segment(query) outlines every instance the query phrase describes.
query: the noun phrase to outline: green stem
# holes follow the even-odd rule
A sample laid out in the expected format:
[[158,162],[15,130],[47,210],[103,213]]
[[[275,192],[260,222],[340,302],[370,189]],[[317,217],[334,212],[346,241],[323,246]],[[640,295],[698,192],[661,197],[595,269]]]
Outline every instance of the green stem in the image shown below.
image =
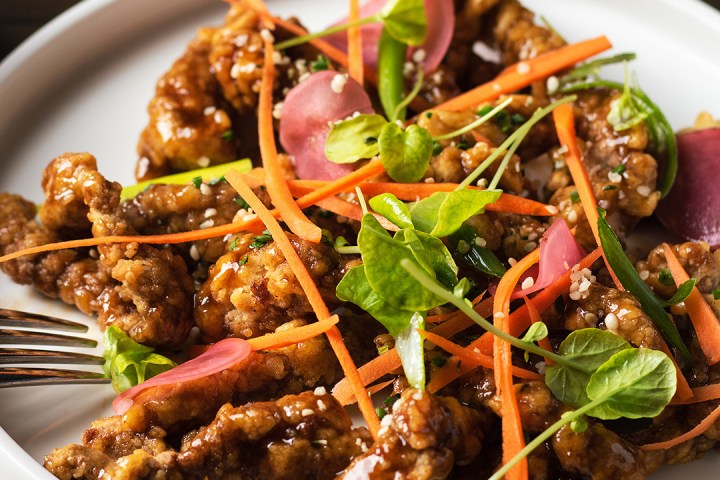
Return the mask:
[[412,91],[397,105],[390,120],[390,121],[394,121],[399,118],[405,108],[416,98],[420,91],[422,87],[424,79],[424,75],[423,70],[421,66],[419,66],[417,79]]
[[469,186],[504,152],[519,138],[524,137],[525,127],[527,127],[527,131],[538,122],[557,107],[563,104],[572,102],[578,97],[571,95],[556,101],[544,108],[535,112],[531,118],[505,140],[492,154],[458,185],[455,190],[460,190]]
[[509,97],[502,102],[489,112],[480,118],[470,123],[459,129],[452,132],[431,138],[436,141],[446,140],[464,134],[483,124],[496,115],[512,102],[512,98]]
[[364,216],[368,213],[368,210],[364,195],[361,189],[357,186],[356,185],[355,190],[356,194],[362,210]]
[[405,119],[405,109],[397,109],[404,99],[405,83],[403,73],[403,67],[406,59],[407,45],[391,36],[384,28],[378,43],[378,94],[386,116],[392,121]]
[[[409,259],[402,259],[400,262],[401,267],[405,268],[418,282],[431,292],[439,297],[455,306],[476,323],[493,335],[498,337],[516,347],[551,360],[558,364],[578,370],[578,366],[559,355],[544,349],[532,343],[525,342],[499,329],[489,322],[475,311],[465,300],[454,295],[433,280],[426,274],[418,269]],[[594,372],[581,369],[591,375]]]
[[493,474],[488,480],[499,480],[513,467],[531,452],[558,431],[564,426],[579,418],[587,412],[595,408],[605,402],[610,396],[617,392],[613,392],[612,394],[604,396],[570,413],[563,416],[557,421],[536,437],[511,459]]
[[524,125],[517,130],[521,132],[506,153],[501,163],[487,188],[490,189],[495,189],[499,183],[513,155],[531,128]]
[[296,37],[279,43],[275,45],[275,50],[281,50],[296,46],[310,41],[311,40],[341,32],[353,27],[365,25],[371,23],[382,22],[382,18],[378,15],[374,15],[356,21],[334,26],[320,32],[305,35],[300,37]]
[[359,247],[357,246],[345,246],[343,247],[335,247],[335,249],[338,253],[343,254],[360,254],[361,252]]

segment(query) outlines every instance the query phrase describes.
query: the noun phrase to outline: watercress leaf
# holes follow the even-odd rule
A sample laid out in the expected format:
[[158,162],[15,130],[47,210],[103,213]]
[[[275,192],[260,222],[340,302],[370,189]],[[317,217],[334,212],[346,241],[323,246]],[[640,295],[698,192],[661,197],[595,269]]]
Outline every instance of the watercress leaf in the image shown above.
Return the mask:
[[159,374],[176,366],[175,362],[165,357],[155,353],[153,348],[135,342],[116,326],[110,326],[105,331],[103,339],[104,347],[103,357],[105,361],[103,368],[105,375],[111,378],[113,387],[117,392],[122,392],[144,381],[152,376]]
[[486,274],[500,278],[505,274],[506,268],[493,252],[488,248],[479,246],[476,241],[477,236],[473,228],[469,225],[465,224],[460,227],[457,231],[449,236],[449,241],[450,249],[454,257],[460,259],[470,266]]
[[396,39],[411,46],[419,46],[424,43],[427,32],[427,21],[424,4],[424,0],[389,0],[380,13],[380,17],[383,21],[385,29]]
[[643,309],[651,318],[655,324],[660,330],[668,343],[678,351],[689,364],[690,354],[681,337],[675,324],[665,310],[660,300],[641,278],[626,255],[619,240],[602,214],[598,217],[598,228],[601,244],[608,262],[625,289],[636,296],[640,302]]
[[399,266],[400,260],[406,259],[435,278],[434,271],[416,260],[413,250],[406,244],[396,238],[392,238],[372,215],[364,215],[361,224],[361,229],[358,235],[358,244],[360,248],[367,278],[373,290],[384,300],[396,308],[414,311],[426,311],[445,302],[437,296],[422,286],[414,277],[407,275],[406,271]]
[[558,349],[558,353],[572,363],[573,367],[557,364],[546,366],[545,379],[547,385],[556,397],[567,404],[576,407],[586,405],[590,401],[586,393],[586,387],[590,379],[591,374],[615,354],[626,349],[632,348],[628,342],[620,337],[609,332],[594,328],[573,331],[561,344]]
[[460,298],[464,298],[472,288],[473,286],[469,279],[467,277],[463,277],[457,284],[453,289],[453,295],[454,295]]
[[325,154],[330,161],[340,164],[356,162],[361,159],[371,158],[379,153],[378,139],[383,128],[387,122],[381,115],[373,114],[364,114],[356,117],[341,121],[333,125],[327,137],[325,145]]
[[529,328],[525,334],[521,339],[524,343],[533,343],[542,340],[548,336],[548,330],[546,325],[542,322],[534,322]]
[[439,282],[449,288],[453,288],[458,282],[458,268],[452,256],[443,242],[437,238],[419,231],[414,231],[416,235],[423,247],[426,258],[434,271]]
[[669,307],[680,303],[686,300],[689,295],[691,294],[696,283],[696,279],[691,278],[679,286],[675,294],[670,298],[666,300],[661,300],[662,305],[665,307]]
[[409,210],[406,204],[400,200],[394,195],[389,193],[386,193],[376,196],[370,199],[369,203],[372,209],[377,213],[383,216],[396,225],[401,228],[414,228]]
[[602,403],[589,411],[587,415],[606,420],[624,417],[630,419],[657,416],[671,400],[676,390],[676,370],[670,358],[662,352],[649,349],[627,349],[615,354],[592,375],[587,386],[587,395],[594,402]]
[[437,192],[426,198],[411,205],[410,210],[413,222],[417,229],[437,237],[445,237],[457,231],[467,219],[484,211],[485,206],[498,200],[502,192],[501,190],[485,190],[463,189],[450,192]]
[[341,300],[354,303],[369,313],[385,327],[392,336],[396,337],[408,328],[414,313],[410,311],[397,309],[386,302],[372,289],[365,274],[365,265],[360,265],[350,269],[339,283],[336,290],[337,297]]
[[387,172],[391,178],[399,182],[416,182],[420,180],[427,169],[432,153],[432,139],[429,133],[423,128],[416,125],[411,125],[404,131],[396,124],[391,122],[386,124],[379,137],[379,146],[380,156]]
[[409,324],[406,329],[396,336],[395,345],[399,356],[401,360],[406,377],[411,387],[421,389],[425,389],[424,340],[418,330],[423,330],[425,327],[425,319],[424,315],[416,312],[412,316]]

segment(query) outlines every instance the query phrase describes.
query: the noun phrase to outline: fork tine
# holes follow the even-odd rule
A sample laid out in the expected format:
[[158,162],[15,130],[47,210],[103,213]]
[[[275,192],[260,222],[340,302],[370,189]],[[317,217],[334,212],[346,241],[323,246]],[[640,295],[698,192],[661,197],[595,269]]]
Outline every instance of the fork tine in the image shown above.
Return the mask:
[[4,309],[0,308],[0,326],[15,327],[40,328],[54,330],[70,331],[87,332],[88,328],[86,325],[79,323],[50,316],[9,309]]
[[36,363],[37,364],[43,363],[54,364],[89,364],[96,365],[103,364],[104,360],[102,357],[74,352],[63,352],[31,349],[9,348],[0,348],[0,364]]
[[77,337],[47,333],[14,330],[8,329],[0,329],[0,344],[48,345],[57,346],[87,347],[91,348],[97,346],[97,341],[89,339]]
[[93,372],[70,370],[25,368],[6,367],[0,369],[0,388],[5,388],[21,386],[42,385],[69,384],[96,384],[109,383],[111,379],[105,378],[103,374]]

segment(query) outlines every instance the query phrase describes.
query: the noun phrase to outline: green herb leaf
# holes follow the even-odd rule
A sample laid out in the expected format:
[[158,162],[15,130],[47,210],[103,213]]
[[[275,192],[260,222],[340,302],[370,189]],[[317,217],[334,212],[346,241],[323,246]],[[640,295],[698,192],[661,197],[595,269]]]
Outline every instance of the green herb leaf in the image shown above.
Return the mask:
[[458,268],[446,246],[440,239],[420,231],[406,229],[396,233],[395,238],[405,241],[412,249],[415,256],[419,263],[427,263],[434,272],[439,282],[447,287],[452,288],[458,284]]
[[658,277],[658,281],[662,284],[667,286],[671,286],[674,285],[674,281],[671,273],[669,269],[670,268],[663,268],[659,273]]
[[231,141],[234,135],[234,134],[233,130],[230,129],[225,131],[221,134],[221,138],[226,141]]
[[649,349],[626,349],[614,355],[593,374],[587,386],[587,394],[591,401],[602,401],[603,403],[589,411],[588,415],[605,420],[623,418],[657,417],[671,400],[676,390],[676,372],[672,361],[663,352]]
[[534,343],[540,341],[548,336],[548,330],[546,325],[542,322],[534,322],[529,328],[525,334],[521,339],[524,343]]
[[336,292],[337,296],[340,300],[354,303],[369,313],[385,327],[392,336],[396,337],[406,330],[410,324],[414,312],[395,308],[377,295],[370,285],[365,274],[365,265],[360,265],[350,269],[339,283]]
[[607,120],[613,127],[615,131],[624,131],[644,121],[649,115],[636,100],[630,89],[628,72],[626,66],[625,77],[626,77],[622,95],[619,98],[612,101],[610,106],[610,110],[607,116]]
[[168,370],[176,366],[175,362],[163,356],[153,353],[154,349],[135,342],[116,326],[112,325],[105,330],[103,339],[104,347],[103,357],[105,361],[103,368],[105,375],[111,378],[113,387],[119,393],[124,391],[142,382],[151,377]]
[[383,8],[380,13],[380,17],[384,22],[384,27],[396,40],[412,46],[419,46],[424,43],[427,32],[427,21],[424,4],[424,0],[390,0]]
[[197,188],[200,188],[203,183],[203,179],[202,176],[197,176],[192,179],[192,181],[193,185]]
[[401,201],[393,194],[385,193],[370,199],[369,203],[372,209],[377,213],[383,216],[391,222],[401,228],[413,228],[412,220],[409,209],[405,203]]
[[378,139],[383,128],[387,122],[382,116],[375,114],[370,115],[361,115],[334,124],[329,133],[325,145],[325,154],[330,161],[340,164],[353,163],[361,159],[371,158],[379,153]]
[[625,253],[618,239],[601,212],[598,221],[598,225],[600,240],[608,262],[623,286],[638,298],[643,309],[652,319],[670,345],[678,350],[686,362],[690,363],[690,354],[679,333],[676,326],[664,309],[661,301],[640,277]]
[[714,300],[720,300],[720,288],[713,290],[712,294]]
[[318,55],[317,59],[310,64],[311,72],[315,73],[321,71],[330,69],[330,62],[328,58],[323,55]]
[[485,190],[463,189],[450,192],[437,192],[426,198],[411,205],[410,210],[413,222],[417,229],[437,237],[445,237],[457,231],[467,219],[484,211],[485,206],[498,200],[502,194],[502,190]]
[[479,246],[476,242],[477,237],[473,229],[470,225],[464,224],[457,231],[449,236],[449,242],[450,248],[454,257],[459,259],[470,266],[484,273],[495,277],[500,278],[505,274],[506,268],[503,264],[491,250],[487,248]]
[[393,180],[400,182],[416,182],[421,179],[428,167],[432,154],[432,138],[426,130],[416,125],[410,125],[405,131],[393,122],[386,124],[379,137],[379,146],[380,156],[387,172]]
[[[374,291],[384,300],[396,308],[413,312],[418,311],[426,311],[445,302],[426,289],[416,280],[412,277],[408,276],[404,270],[398,266],[400,260],[405,259],[425,271],[435,279],[436,275],[428,261],[418,262],[416,254],[410,246],[396,238],[391,237],[372,215],[364,215],[361,229],[358,236],[358,244],[362,253],[362,257],[368,282]],[[412,232],[410,229],[404,232]]]
[[404,372],[411,387],[424,390],[425,386],[424,338],[420,335],[419,330],[424,330],[425,326],[425,319],[424,315],[416,312],[412,315],[410,323],[405,330],[396,336],[395,346],[402,363]]
[[260,248],[270,241],[272,241],[272,236],[268,234],[261,234],[263,235],[256,236],[254,240],[250,245],[250,248],[256,249]]
[[231,242],[228,248],[229,248],[229,251],[232,251],[236,249],[238,245],[239,241],[239,237],[235,237]]
[[549,388],[558,399],[571,406],[579,407],[591,402],[586,393],[586,387],[592,374],[615,354],[623,350],[632,348],[628,342],[620,337],[609,332],[594,328],[573,331],[561,344],[557,353],[569,361],[572,366],[557,364],[546,366],[545,381]]
[[660,299],[661,303],[664,307],[669,307],[680,303],[686,300],[688,296],[692,293],[696,283],[696,279],[692,278],[679,286],[677,291],[670,299],[666,300]]

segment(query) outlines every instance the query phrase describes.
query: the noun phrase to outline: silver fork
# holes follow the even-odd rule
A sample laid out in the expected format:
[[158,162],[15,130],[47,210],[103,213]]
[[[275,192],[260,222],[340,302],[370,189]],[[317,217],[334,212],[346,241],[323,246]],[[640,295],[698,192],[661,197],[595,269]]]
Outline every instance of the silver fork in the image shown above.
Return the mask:
[[[76,352],[16,347],[19,345],[51,347],[55,346],[85,348],[97,347],[97,341],[85,338],[34,330],[46,330],[85,333],[89,329],[82,324],[45,315],[0,308],[0,327],[20,327],[21,331],[11,328],[0,328],[0,365],[35,364],[72,364],[101,365],[104,361],[102,357]],[[0,368],[0,388],[36,385],[109,383],[102,373],[87,371],[37,367],[26,367],[8,366]]]

